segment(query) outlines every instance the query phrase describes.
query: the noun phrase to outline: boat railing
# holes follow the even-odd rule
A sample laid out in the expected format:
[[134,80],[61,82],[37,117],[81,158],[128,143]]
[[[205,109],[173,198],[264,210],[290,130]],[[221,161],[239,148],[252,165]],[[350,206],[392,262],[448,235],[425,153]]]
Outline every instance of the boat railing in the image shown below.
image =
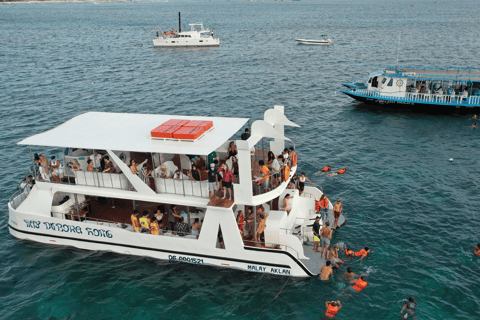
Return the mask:
[[192,196],[204,198],[209,199],[209,184],[208,180],[202,180],[198,181],[190,179],[185,179],[183,174],[181,179],[156,177],[153,178],[155,186],[156,193],[163,194],[175,194],[187,196]]
[[27,197],[28,196],[24,191],[23,189],[18,189],[20,190],[16,190],[11,196],[9,202],[12,207],[12,208],[16,210]]
[[458,105],[461,104],[476,104],[480,103],[480,96],[457,95],[449,94],[429,93],[405,92],[405,97],[395,96],[388,94],[382,93],[377,91],[362,89],[354,89],[353,91],[358,94],[371,97],[386,98],[390,98],[398,101],[413,102],[424,102],[437,103]]
[[299,255],[298,251],[287,245],[282,244],[265,242],[261,241],[256,241],[244,240],[245,246],[256,247],[260,249],[268,249],[281,250],[289,252],[295,255],[297,259],[299,259]]

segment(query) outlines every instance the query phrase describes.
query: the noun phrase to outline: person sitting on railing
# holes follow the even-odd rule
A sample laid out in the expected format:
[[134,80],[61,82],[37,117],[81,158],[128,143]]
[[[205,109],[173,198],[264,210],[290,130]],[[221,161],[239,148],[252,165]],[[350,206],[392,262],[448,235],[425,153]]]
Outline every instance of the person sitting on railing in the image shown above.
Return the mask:
[[196,165],[194,164],[192,164],[192,169],[189,173],[188,177],[193,180],[196,181],[200,181],[200,172],[198,170]]
[[144,210],[143,213],[142,217],[139,220],[141,228],[141,233],[149,233],[150,229],[150,220],[148,217],[149,214],[147,210]]
[[184,223],[184,218],[180,216],[179,221],[180,222],[176,223],[175,230],[176,230],[178,235],[180,236],[184,236],[189,233],[189,227],[187,223]]
[[89,159],[88,161],[87,159],[87,171],[91,171],[91,172],[95,171],[95,170],[93,166],[93,161]]
[[229,167],[225,164],[222,165],[223,171],[224,172],[223,175],[222,183],[224,194],[224,195],[222,199],[226,199],[226,195],[228,189],[229,192],[229,200],[232,200],[233,190],[232,191],[233,173],[227,168]]
[[269,187],[270,171],[263,160],[261,160],[259,161],[260,171],[262,174],[261,184],[264,191],[265,192],[267,192],[271,190]]
[[148,170],[148,166],[147,163],[144,163],[141,170],[140,171],[140,177],[145,184],[147,184],[147,186],[150,186],[150,179],[149,177],[152,171],[153,170]]
[[291,198],[290,194],[286,194],[284,198],[283,203],[282,210],[287,211],[287,216],[290,213],[291,209]]
[[51,159],[49,166],[50,167],[51,177],[54,181],[55,183],[59,183],[60,181],[59,175],[60,175],[60,169],[61,164],[60,160],[57,160],[55,156],[52,156]]
[[116,171],[115,167],[113,165],[112,161],[110,161],[109,156],[105,156],[104,158],[105,164],[105,170],[102,172],[109,173],[115,173]]
[[95,169],[100,172],[101,170],[102,172],[101,161],[103,159],[103,155],[101,155],[96,151],[95,150],[94,154],[89,157],[89,159],[93,160],[93,165],[94,169]]
[[192,234],[197,240],[198,238],[200,233],[201,225],[199,218],[195,218],[194,222],[191,227],[192,227]]
[[133,214],[131,216],[132,225],[134,229],[135,233],[136,232],[140,231],[140,225],[138,220],[139,212],[138,210],[134,210]]

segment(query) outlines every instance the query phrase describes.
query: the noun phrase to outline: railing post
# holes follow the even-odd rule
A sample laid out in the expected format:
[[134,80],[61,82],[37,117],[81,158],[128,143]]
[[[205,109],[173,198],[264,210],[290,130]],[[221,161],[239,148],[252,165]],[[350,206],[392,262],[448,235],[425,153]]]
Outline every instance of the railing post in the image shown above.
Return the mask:
[[[95,171],[97,176],[98,187],[100,188],[100,183],[99,178],[98,171],[97,167],[95,167]],[[94,160],[92,160],[94,165],[96,165],[96,162],[95,149],[93,149],[93,156]],[[94,180],[95,182],[95,179]]]
[[257,229],[256,222],[257,218],[256,220],[257,215],[256,210],[256,206],[253,207],[254,211],[253,209],[254,219],[254,237],[253,241],[257,241]]
[[33,156],[32,152],[31,145],[29,145],[30,152],[32,160],[32,167],[34,172],[33,173],[34,176],[36,181],[38,181],[38,178],[36,174],[35,162]]

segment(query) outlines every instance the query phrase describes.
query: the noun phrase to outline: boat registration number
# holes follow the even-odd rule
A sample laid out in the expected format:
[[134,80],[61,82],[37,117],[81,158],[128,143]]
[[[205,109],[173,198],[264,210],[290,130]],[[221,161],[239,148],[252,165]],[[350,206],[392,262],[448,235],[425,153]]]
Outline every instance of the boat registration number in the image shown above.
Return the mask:
[[204,263],[203,259],[194,258],[182,256],[169,255],[168,257],[170,261],[181,261],[196,264],[204,264]]

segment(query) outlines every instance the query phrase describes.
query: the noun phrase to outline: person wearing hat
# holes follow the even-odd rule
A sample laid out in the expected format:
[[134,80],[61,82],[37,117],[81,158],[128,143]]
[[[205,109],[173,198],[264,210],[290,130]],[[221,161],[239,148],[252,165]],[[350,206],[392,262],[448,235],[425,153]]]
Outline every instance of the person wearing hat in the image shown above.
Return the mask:
[[217,188],[218,184],[218,180],[217,171],[214,163],[211,163],[210,166],[210,170],[208,170],[209,191],[209,196],[211,200],[215,195],[215,192]]
[[320,218],[318,215],[315,219],[315,221],[312,227],[312,230],[314,234],[314,245],[313,250],[317,251],[315,252],[320,252],[318,249],[320,242],[320,234],[319,236],[320,230],[320,226],[319,221],[320,223]]
[[333,212],[335,220],[334,221],[333,229],[335,229],[340,226],[338,225],[338,221],[340,216],[343,209],[343,205],[340,198],[339,198],[333,207]]

